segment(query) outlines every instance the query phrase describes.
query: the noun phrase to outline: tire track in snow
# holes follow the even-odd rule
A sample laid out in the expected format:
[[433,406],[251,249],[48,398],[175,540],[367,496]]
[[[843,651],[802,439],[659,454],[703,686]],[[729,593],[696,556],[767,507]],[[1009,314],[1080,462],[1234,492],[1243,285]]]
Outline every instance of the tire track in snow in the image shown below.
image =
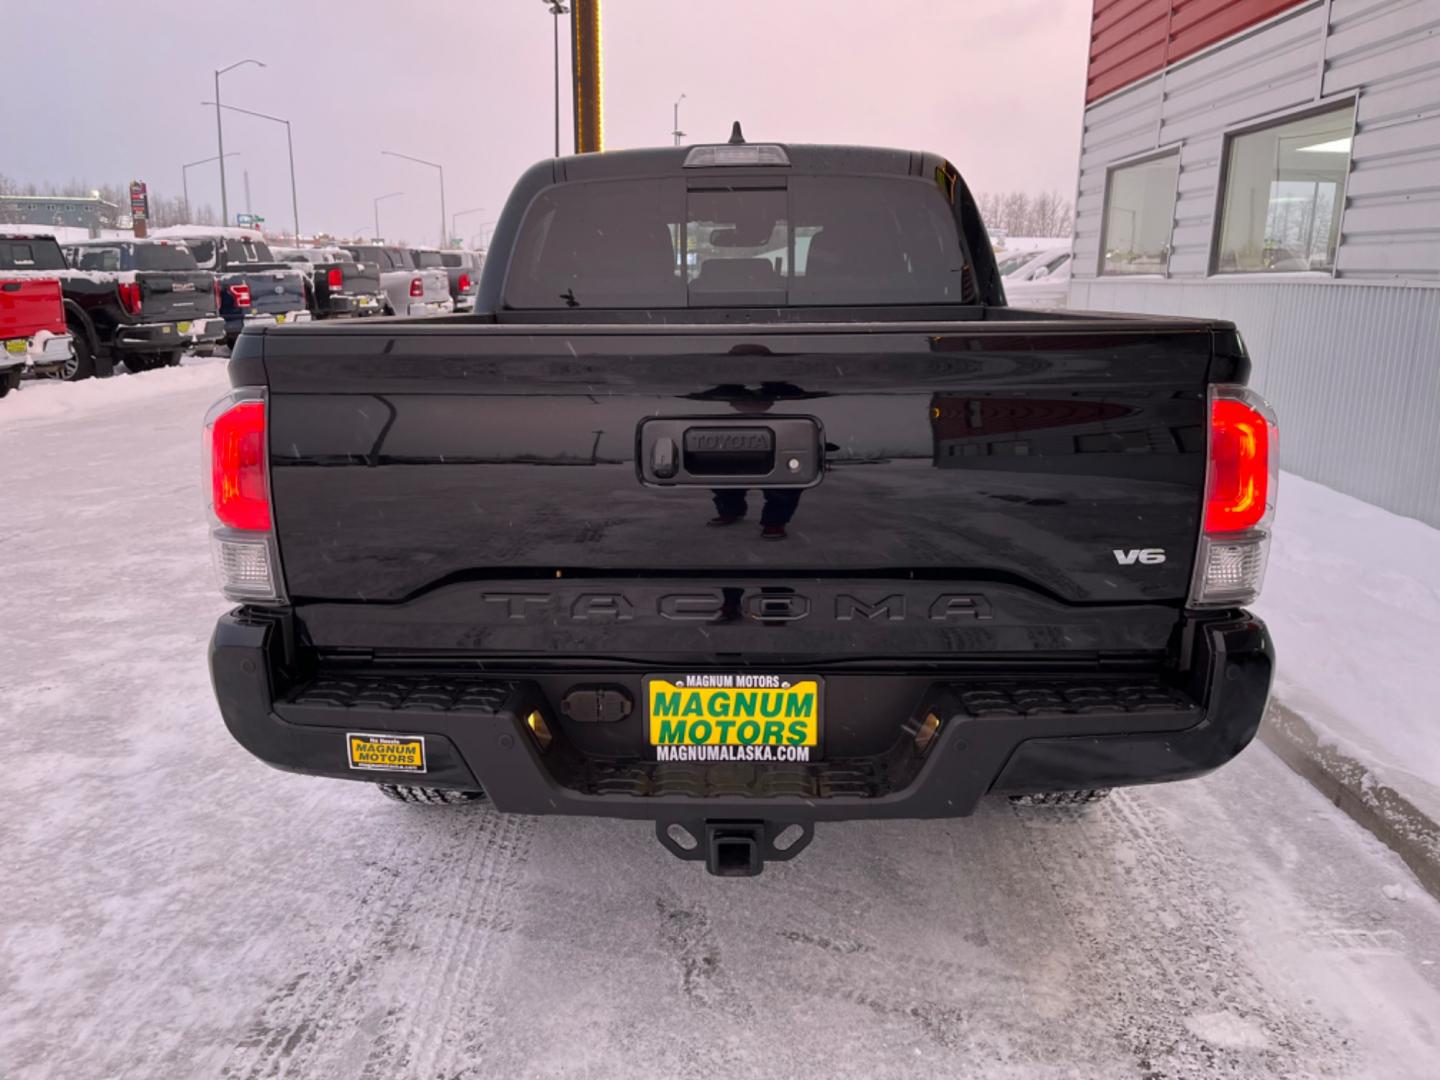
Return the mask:
[[1120,791],[1086,815],[1016,808],[1029,848],[1070,924],[1105,977],[1094,1006],[1107,1013],[1118,1045],[1128,1046],[1143,1077],[1167,1077],[1348,1075],[1348,1040],[1321,1019],[1290,1006],[1265,989],[1238,952],[1236,934],[1240,919],[1224,890],[1189,856],[1175,831],[1160,826],[1149,803],[1157,794]]
[[492,943],[506,887],[527,857],[531,819],[498,814],[482,803],[471,812],[450,806],[437,815],[432,808],[418,808],[389,849],[371,868],[369,881],[332,940],[305,953],[290,976],[261,1004],[244,1037],[231,1054],[220,1075],[238,1080],[290,1075],[405,1076],[415,1025],[425,1025],[441,1043],[451,1034],[456,1007],[484,1004],[483,983],[491,973],[484,955]]

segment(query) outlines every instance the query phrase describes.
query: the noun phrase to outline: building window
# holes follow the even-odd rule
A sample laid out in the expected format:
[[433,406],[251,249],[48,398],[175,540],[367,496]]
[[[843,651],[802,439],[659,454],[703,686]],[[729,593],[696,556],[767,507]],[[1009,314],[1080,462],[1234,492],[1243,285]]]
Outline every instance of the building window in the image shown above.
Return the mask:
[[1229,137],[1226,150],[1221,231],[1214,267],[1217,273],[1322,271],[1330,273],[1334,269],[1346,180],[1349,171],[1354,117],[1353,101],[1344,106]]
[[1106,274],[1163,274],[1167,272],[1179,169],[1179,153],[1171,154],[1112,169],[1108,176],[1101,273]]

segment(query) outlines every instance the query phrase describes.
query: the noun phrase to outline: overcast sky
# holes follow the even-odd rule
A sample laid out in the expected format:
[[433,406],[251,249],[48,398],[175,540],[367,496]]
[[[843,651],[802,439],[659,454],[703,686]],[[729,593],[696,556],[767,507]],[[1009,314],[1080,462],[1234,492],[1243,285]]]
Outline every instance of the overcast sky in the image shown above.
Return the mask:
[[[251,56],[268,68],[241,67],[221,78],[224,102],[288,118],[293,125],[302,230],[347,233],[372,225],[373,197],[396,190],[406,194],[382,204],[382,230],[394,238],[427,243],[439,240],[440,212],[436,171],[379,155],[384,148],[442,163],[449,213],[485,207],[460,219],[459,233],[468,239],[497,214],[515,176],[553,148],[552,20],[540,0],[350,0],[346,3],[259,0],[231,3],[92,0],[3,1],[4,38],[31,76],[11,86],[10,108],[0,109],[0,172],[22,182],[146,180],[155,192],[179,194],[181,165],[216,153],[214,113],[198,104],[212,97],[214,69]],[[1054,189],[1073,198],[1091,0],[603,0],[605,140],[608,149],[670,143],[672,103],[683,91],[680,122],[690,141],[722,141],[739,118],[749,139],[869,143],[932,150],[953,159],[975,190]],[[226,149],[243,155],[229,160],[230,213],[244,209],[243,174],[248,171],[253,209],[285,229],[291,217],[283,126],[227,113]],[[192,203],[220,203],[215,166],[190,169]],[[562,35],[562,150],[571,149],[567,42]]]

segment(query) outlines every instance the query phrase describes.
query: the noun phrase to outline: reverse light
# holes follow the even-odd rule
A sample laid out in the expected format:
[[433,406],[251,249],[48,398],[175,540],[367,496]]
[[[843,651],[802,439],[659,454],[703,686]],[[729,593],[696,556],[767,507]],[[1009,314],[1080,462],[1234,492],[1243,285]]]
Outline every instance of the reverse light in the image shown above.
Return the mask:
[[1209,399],[1208,454],[1203,525],[1190,597],[1191,607],[1231,606],[1253,602],[1260,593],[1266,567],[1278,478],[1277,427],[1274,412],[1261,396],[1243,386],[1212,386]]
[[342,268],[338,267],[333,267],[328,270],[327,277],[328,288],[332,290],[337,290],[342,288],[344,283],[344,273]]
[[225,396],[210,409],[205,422],[207,497],[214,560],[224,594],[231,599],[275,603],[282,599],[278,552],[274,541],[268,479],[267,430],[267,405],[264,389],[241,389]]
[[238,284],[229,286],[229,291],[237,307],[244,308],[250,307],[252,300],[249,284]]
[[420,298],[424,296],[424,288],[423,279],[419,277],[414,277],[411,281],[409,289],[409,295],[413,298]]
[[117,283],[117,289],[121,305],[129,314],[136,315],[140,314],[142,305],[141,289],[138,281],[122,281]]

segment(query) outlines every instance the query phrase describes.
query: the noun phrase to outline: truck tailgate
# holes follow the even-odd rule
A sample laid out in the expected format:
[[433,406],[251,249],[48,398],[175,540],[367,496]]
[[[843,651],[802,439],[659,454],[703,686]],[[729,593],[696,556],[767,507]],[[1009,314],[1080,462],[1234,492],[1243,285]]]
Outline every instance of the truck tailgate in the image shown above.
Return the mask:
[[61,287],[58,280],[25,274],[16,276],[0,271],[0,340],[28,338],[43,329],[60,335],[66,332]]
[[239,276],[250,288],[251,302],[250,311],[255,313],[280,314],[306,309],[304,279],[300,271],[290,268],[263,270],[253,269],[246,267]]
[[186,320],[216,315],[215,276],[207,271],[138,271],[133,274],[141,289],[142,304],[141,315],[147,321]]
[[[1162,649],[1188,590],[1204,485],[1206,389],[1213,347],[1209,327],[1112,330],[954,323],[931,327],[668,328],[397,327],[363,333],[310,328],[264,333],[264,369],[270,395],[270,450],[276,526],[287,587],[317,638],[343,645],[358,620],[367,626],[355,639],[380,644],[386,612],[409,623],[406,640],[456,648],[475,645],[593,650],[649,625],[694,641],[696,614],[713,615],[742,591],[755,629],[810,619],[804,648],[842,648],[886,631],[910,651],[980,648]],[[760,522],[784,526],[766,540]]]

